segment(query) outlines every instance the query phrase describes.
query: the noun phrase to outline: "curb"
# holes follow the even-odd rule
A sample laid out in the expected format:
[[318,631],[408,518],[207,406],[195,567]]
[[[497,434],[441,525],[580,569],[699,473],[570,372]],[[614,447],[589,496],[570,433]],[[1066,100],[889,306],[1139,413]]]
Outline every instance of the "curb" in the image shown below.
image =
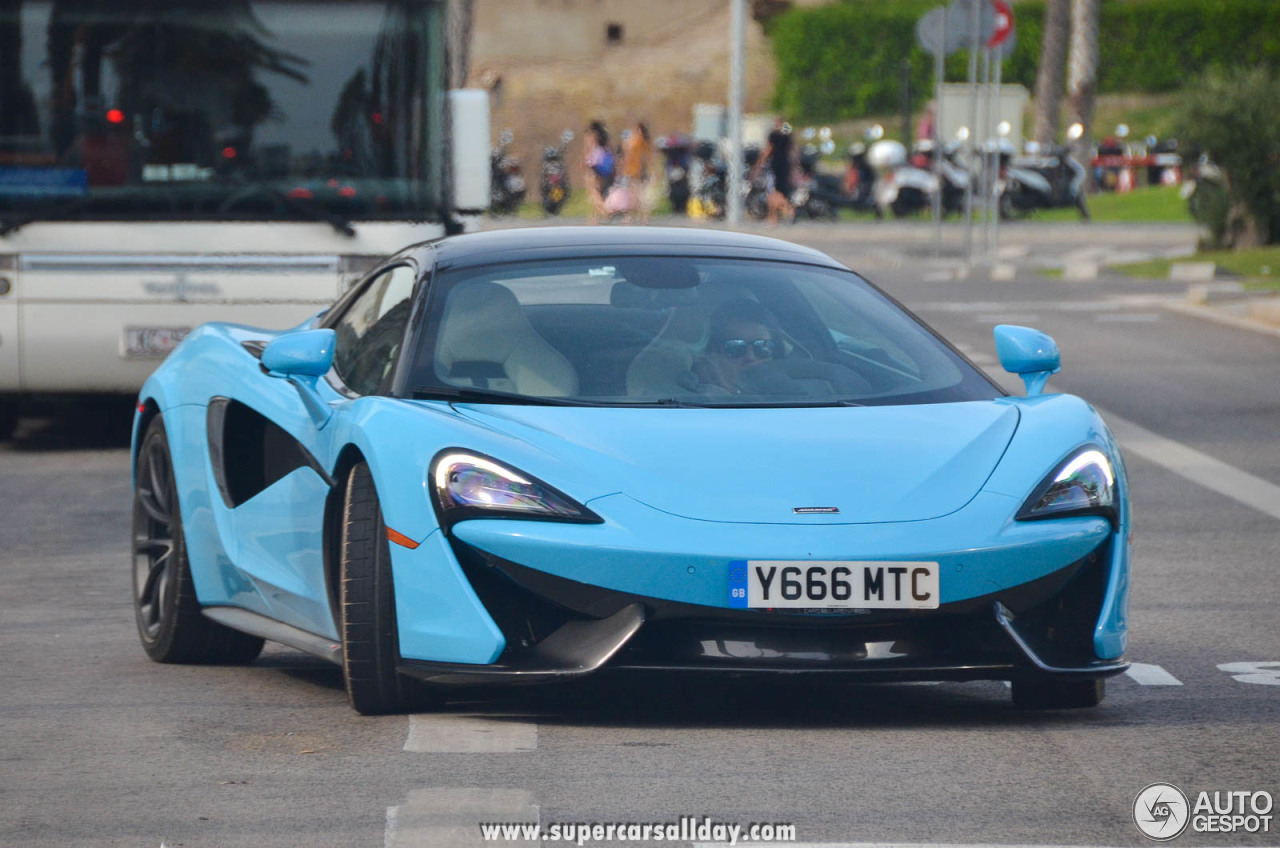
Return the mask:
[[1181,314],[1208,320],[1225,325],[1248,330],[1280,339],[1280,327],[1273,326],[1256,320],[1223,312],[1212,307],[1194,305],[1178,301],[1168,301],[1159,304],[1164,308]]

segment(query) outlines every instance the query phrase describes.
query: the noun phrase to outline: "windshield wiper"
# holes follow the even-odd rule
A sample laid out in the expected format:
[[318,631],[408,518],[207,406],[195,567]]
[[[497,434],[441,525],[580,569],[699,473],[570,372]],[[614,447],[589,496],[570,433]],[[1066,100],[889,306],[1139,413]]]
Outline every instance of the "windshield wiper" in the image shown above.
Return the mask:
[[412,391],[411,398],[421,400],[441,400],[453,402],[489,403],[557,406],[596,406],[603,405],[590,402],[564,398],[531,396],[510,392],[470,387],[424,387]]

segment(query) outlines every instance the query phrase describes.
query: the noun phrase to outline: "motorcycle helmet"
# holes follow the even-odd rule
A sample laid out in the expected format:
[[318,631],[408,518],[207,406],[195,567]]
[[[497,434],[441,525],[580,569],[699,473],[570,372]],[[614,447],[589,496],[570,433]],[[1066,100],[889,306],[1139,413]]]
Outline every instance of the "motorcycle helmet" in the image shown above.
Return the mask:
[[868,151],[867,158],[870,165],[880,171],[902,166],[907,160],[906,148],[902,143],[895,140],[882,139],[871,145]]

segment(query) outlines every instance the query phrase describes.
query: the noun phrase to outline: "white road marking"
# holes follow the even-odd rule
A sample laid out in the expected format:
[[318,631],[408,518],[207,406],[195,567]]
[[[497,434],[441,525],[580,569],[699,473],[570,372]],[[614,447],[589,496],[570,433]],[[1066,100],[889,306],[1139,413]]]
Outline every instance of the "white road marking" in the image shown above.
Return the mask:
[[386,813],[386,819],[384,831],[384,848],[393,848],[395,841],[395,836],[397,829],[399,806],[388,807]]
[[1183,686],[1182,682],[1158,665],[1139,663],[1130,663],[1130,668],[1124,673],[1136,682],[1145,686]]
[[[383,848],[470,848],[485,845],[479,823],[540,822],[540,812],[530,793],[523,790],[468,788],[432,788],[411,791],[405,803],[388,809]],[[502,845],[536,848],[538,840],[501,840]]]
[[1200,485],[1272,517],[1280,519],[1280,487],[1176,441],[1161,436],[1115,414],[1099,410],[1125,451],[1166,468]]
[[998,312],[994,313],[980,314],[973,316],[973,321],[980,323],[1001,324],[1027,324],[1039,321],[1039,315],[1035,313]]
[[1280,685],[1280,662],[1235,662],[1217,665],[1218,669],[1232,675],[1234,680],[1241,683],[1267,685]]
[[1180,300],[1171,296],[1138,294],[1109,296],[1099,299],[996,301],[929,301],[911,305],[912,310],[918,312],[926,311],[964,313],[994,313],[1022,311],[1111,312],[1133,308],[1147,309]]
[[410,715],[409,733],[403,749],[410,752],[453,753],[501,753],[534,750],[537,746],[537,725],[531,722],[521,721],[519,717],[443,714]]
[[[896,842],[870,843],[847,842],[833,843],[823,843],[807,842],[805,843],[779,843],[786,845],[790,848],[977,848],[981,845],[992,845],[996,843],[979,843],[975,844],[961,843],[918,843]],[[1000,843],[997,848],[1084,848],[1080,846],[1042,845],[1038,844],[1008,845]],[[693,843],[693,848],[723,848],[727,843]]]
[[1162,320],[1162,316],[1157,313],[1131,313],[1117,312],[1115,313],[1104,313],[1096,315],[1093,319],[1097,322],[1132,323],[1152,323]]

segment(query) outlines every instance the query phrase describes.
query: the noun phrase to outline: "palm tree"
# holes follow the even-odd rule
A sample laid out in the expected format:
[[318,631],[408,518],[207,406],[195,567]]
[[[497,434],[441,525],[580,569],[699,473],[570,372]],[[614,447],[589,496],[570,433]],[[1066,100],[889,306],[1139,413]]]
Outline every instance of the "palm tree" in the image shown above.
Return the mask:
[[1034,129],[1034,138],[1043,145],[1052,143],[1057,139],[1061,103],[1065,80],[1065,66],[1070,29],[1071,0],[1048,0],[1045,15],[1041,55],[1036,84],[1036,107]]
[[1079,122],[1085,128],[1082,142],[1087,148],[1092,138],[1092,125],[1097,89],[1099,0],[1071,0],[1071,30],[1068,83],[1068,110],[1070,123]]
[[454,0],[448,4],[447,15],[447,48],[449,56],[450,87],[464,87],[470,70],[470,61],[474,12],[474,0]]

